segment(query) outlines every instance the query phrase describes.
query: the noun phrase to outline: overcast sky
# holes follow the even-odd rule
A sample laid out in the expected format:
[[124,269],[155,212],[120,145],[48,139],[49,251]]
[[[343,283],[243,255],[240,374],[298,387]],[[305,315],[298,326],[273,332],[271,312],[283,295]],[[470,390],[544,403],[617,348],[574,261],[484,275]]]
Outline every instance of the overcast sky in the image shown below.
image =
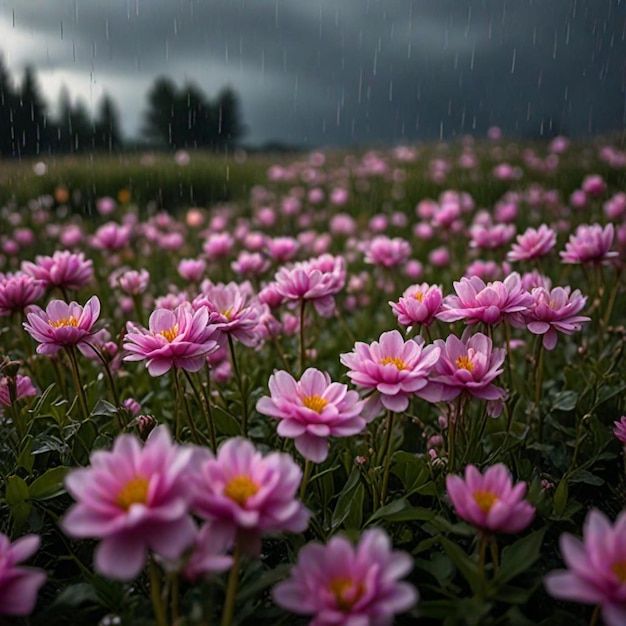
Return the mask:
[[489,125],[500,125],[508,135],[536,133],[551,120],[571,136],[624,128],[625,118],[626,50],[626,0],[0,0],[0,46],[12,75],[18,78],[27,64],[35,66],[42,91],[53,109],[63,84],[93,111],[105,90],[115,99],[126,136],[138,136],[149,87],[159,75],[168,75],[180,86],[191,80],[211,97],[228,83],[239,93],[249,144],[276,140],[312,146],[380,142],[390,143],[469,133],[483,134]]

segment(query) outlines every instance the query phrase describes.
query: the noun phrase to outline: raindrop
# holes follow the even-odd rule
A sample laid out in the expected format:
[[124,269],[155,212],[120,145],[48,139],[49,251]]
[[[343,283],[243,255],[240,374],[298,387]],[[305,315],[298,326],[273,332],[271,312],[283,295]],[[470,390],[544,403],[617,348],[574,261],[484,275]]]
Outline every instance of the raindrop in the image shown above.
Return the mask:
[[516,60],[516,55],[517,51],[515,47],[513,50],[511,68],[511,74],[513,74],[515,70]]

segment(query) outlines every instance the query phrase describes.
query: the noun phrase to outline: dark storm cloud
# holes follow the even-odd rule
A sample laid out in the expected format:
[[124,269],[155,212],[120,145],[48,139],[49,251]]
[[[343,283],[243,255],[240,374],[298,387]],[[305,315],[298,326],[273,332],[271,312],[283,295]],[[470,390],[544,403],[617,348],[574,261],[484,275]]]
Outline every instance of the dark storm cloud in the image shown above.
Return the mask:
[[18,2],[0,2],[1,33],[20,34],[20,42],[31,43],[4,52],[13,72],[32,62],[41,74],[84,75],[112,92],[126,118],[125,130],[137,133],[148,87],[157,75],[169,74],[179,85],[191,80],[212,95],[228,82],[240,93],[250,142],[274,138],[311,145],[399,140],[482,132],[491,124],[499,124],[509,133],[535,133],[551,126],[576,134],[619,128],[624,122],[625,0],[472,0],[205,0],[163,0],[112,2],[97,0]]

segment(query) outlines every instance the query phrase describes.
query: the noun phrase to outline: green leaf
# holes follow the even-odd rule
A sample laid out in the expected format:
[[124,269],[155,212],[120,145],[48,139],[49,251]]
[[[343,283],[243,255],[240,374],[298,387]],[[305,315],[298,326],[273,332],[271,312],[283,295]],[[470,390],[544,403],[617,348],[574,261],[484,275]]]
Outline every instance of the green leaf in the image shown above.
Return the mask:
[[8,505],[13,506],[27,501],[29,497],[29,490],[25,481],[20,477],[16,475],[8,476],[6,487],[5,498]]
[[365,492],[364,484],[359,483],[352,496],[351,503],[348,513],[344,521],[344,525],[346,529],[360,529],[362,524],[363,514],[363,507]]
[[413,454],[403,451],[397,451],[393,454],[391,472],[401,480],[404,487],[406,496],[416,492],[430,481],[430,474],[425,464],[424,460],[417,457]]
[[555,513],[559,516],[563,515],[566,508],[568,496],[568,483],[566,478],[563,478],[560,482],[555,491],[553,500]]
[[388,519],[388,516],[392,516],[406,510],[409,506],[406,500],[402,499],[398,499],[378,509],[368,520],[365,525],[369,526],[372,522],[383,519]]
[[290,564],[279,564],[274,569],[267,571],[248,585],[246,585],[237,593],[238,602],[244,603],[257,598],[262,591],[283,579],[286,578],[291,568]]
[[502,564],[495,578],[495,582],[499,585],[503,585],[528,569],[539,559],[544,535],[547,528],[542,528],[519,540],[513,544],[505,548],[502,553]]
[[72,439],[72,455],[77,464],[87,463],[89,459],[91,452],[94,447],[94,443],[98,435],[98,430],[93,420],[87,420],[82,423]]
[[242,434],[241,425],[232,415],[220,407],[215,406],[211,408],[214,417],[218,435],[237,436]]
[[29,490],[30,499],[39,500],[45,500],[53,498],[66,492],[63,483],[66,475],[70,468],[59,466],[49,470],[39,477],[30,485]]
[[34,438],[32,435],[27,435],[22,442],[22,447],[17,460],[17,467],[20,467],[26,470],[30,475],[34,464],[35,458],[32,453]]
[[482,583],[480,577],[478,566],[459,546],[442,536],[440,542],[446,553],[458,571],[461,573],[468,583],[473,593],[477,596],[481,591]]
[[596,486],[602,486],[605,482],[602,478],[586,470],[580,469],[570,476],[569,481],[573,483],[583,483]]
[[333,530],[339,527],[350,514],[354,496],[359,485],[360,473],[358,469],[354,467],[347,482],[343,489],[340,493],[333,513],[331,524]]
[[568,411],[572,411],[576,406],[579,397],[578,392],[571,390],[559,392],[552,401],[552,410]]
[[12,518],[12,537],[18,536],[29,517],[32,507],[28,499],[29,495],[27,486],[24,480],[18,476],[12,475],[7,480],[5,496],[7,504],[9,505]]

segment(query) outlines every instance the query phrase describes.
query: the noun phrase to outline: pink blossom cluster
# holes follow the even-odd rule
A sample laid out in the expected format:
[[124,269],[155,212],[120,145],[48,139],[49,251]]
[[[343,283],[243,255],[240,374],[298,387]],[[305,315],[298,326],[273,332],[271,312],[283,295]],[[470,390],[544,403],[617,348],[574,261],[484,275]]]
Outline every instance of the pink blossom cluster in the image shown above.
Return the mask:
[[[181,570],[188,578],[195,579],[213,571],[228,569],[233,561],[226,554],[236,541],[243,549],[259,552],[262,537],[268,533],[304,531],[308,527],[309,512],[295,497],[302,475],[301,470],[287,454],[273,453],[263,457],[248,440],[232,439],[222,444],[215,458],[208,450],[174,443],[166,427],[160,426],[152,430],[144,446],[132,435],[119,435],[111,451],[92,452],[90,466],[70,472],[66,479],[66,488],[76,501],[62,520],[63,531],[73,538],[94,538],[99,540],[94,559],[95,571],[116,580],[131,580],[141,573],[150,552]],[[199,529],[193,516],[207,520]]]

